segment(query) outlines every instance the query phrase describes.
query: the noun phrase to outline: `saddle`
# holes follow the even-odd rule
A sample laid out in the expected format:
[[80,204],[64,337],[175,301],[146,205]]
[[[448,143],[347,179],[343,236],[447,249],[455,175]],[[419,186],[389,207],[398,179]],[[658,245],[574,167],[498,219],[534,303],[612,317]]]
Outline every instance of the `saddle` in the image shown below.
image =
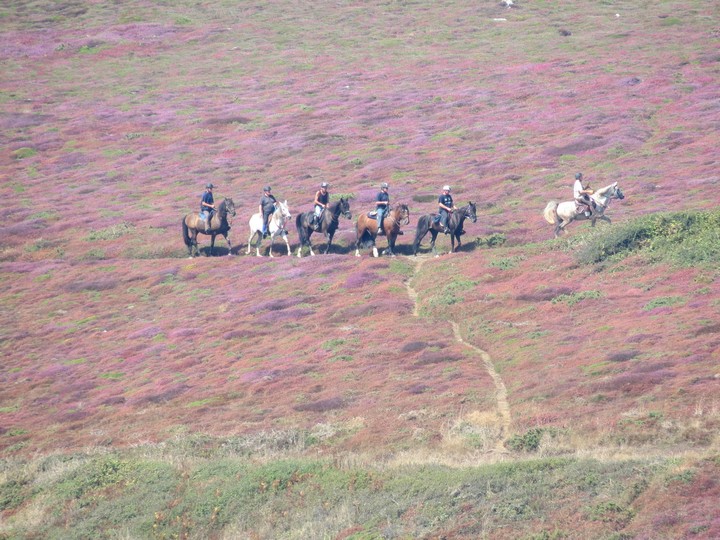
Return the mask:
[[366,216],[370,219],[377,219],[377,210],[374,210],[367,212]]
[[593,203],[581,203],[577,201],[576,202],[576,212],[579,214],[587,212],[593,213],[595,209],[590,206],[594,206],[596,205]]

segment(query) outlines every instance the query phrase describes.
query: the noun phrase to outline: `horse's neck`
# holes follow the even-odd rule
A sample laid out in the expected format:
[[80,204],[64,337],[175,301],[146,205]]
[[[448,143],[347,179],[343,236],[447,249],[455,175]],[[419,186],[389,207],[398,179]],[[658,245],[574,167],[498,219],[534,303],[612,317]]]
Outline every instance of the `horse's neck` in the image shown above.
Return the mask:
[[337,221],[341,212],[341,206],[339,202],[334,205],[335,206],[329,206],[328,210],[333,221]]
[[600,190],[591,196],[600,206],[605,207],[608,205],[611,198],[610,196],[606,194],[608,190]]

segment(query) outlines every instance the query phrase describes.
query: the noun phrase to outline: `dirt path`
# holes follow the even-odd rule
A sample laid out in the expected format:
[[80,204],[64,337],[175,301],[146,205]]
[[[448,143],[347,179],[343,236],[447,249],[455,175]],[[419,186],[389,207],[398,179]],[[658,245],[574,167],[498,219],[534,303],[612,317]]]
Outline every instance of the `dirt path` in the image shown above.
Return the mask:
[[[465,341],[462,336],[459,325],[454,321],[450,321],[455,339],[460,343],[471,350],[479,356],[483,363],[487,372],[494,382],[497,407],[501,420],[501,434],[496,446],[496,450],[505,452],[504,443],[509,435],[512,421],[510,409],[507,399],[507,391],[502,378],[497,371],[489,354],[485,351]],[[411,284],[412,280],[419,274],[420,270],[424,264],[429,259],[425,257],[414,257],[409,259],[414,262],[414,273],[412,277],[405,282],[409,298],[413,301],[413,315],[419,317],[419,306],[417,293]]]

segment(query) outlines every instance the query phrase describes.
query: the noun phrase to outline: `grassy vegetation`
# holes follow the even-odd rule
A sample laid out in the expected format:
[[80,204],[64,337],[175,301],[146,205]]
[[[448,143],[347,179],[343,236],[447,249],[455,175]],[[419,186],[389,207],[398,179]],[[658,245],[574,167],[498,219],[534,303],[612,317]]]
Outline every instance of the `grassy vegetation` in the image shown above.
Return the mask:
[[[559,499],[575,510],[575,524],[565,523],[563,534],[572,537],[574,527],[592,526],[596,533],[607,536],[627,526],[644,510],[638,499],[655,484],[667,490],[688,488],[696,481],[694,465],[676,474],[677,460],[604,462],[593,459],[536,459],[470,467],[426,464],[386,465],[340,465],[336,462],[275,454],[275,460],[264,459],[266,441],[254,440],[257,445],[247,454],[247,439],[179,438],[162,445],[118,451],[49,456],[26,462],[2,462],[0,470],[0,509],[12,511],[0,527],[1,538],[187,538],[232,537],[291,538],[331,538],[352,530],[351,538],[422,538],[431,532],[473,538],[512,529],[512,537],[561,537],[552,517]],[[517,440],[518,451],[531,451],[540,441],[542,430],[533,430]]]
[[568,240],[572,244],[577,245],[575,253],[578,261],[584,264],[591,264],[609,260],[616,260],[635,253],[641,253],[653,261],[662,261],[681,266],[716,265],[720,260],[720,211],[689,211],[669,213],[658,213],[642,216],[608,228],[597,229],[584,237]]

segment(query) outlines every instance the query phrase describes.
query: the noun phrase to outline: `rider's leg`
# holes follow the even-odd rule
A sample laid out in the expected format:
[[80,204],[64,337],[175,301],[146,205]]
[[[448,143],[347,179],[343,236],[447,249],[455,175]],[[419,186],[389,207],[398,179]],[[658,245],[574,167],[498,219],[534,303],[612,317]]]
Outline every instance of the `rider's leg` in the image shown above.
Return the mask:
[[378,208],[377,215],[377,227],[378,225],[377,235],[382,235],[384,234],[383,225],[383,221],[384,217],[385,209],[381,207],[382,208]]

